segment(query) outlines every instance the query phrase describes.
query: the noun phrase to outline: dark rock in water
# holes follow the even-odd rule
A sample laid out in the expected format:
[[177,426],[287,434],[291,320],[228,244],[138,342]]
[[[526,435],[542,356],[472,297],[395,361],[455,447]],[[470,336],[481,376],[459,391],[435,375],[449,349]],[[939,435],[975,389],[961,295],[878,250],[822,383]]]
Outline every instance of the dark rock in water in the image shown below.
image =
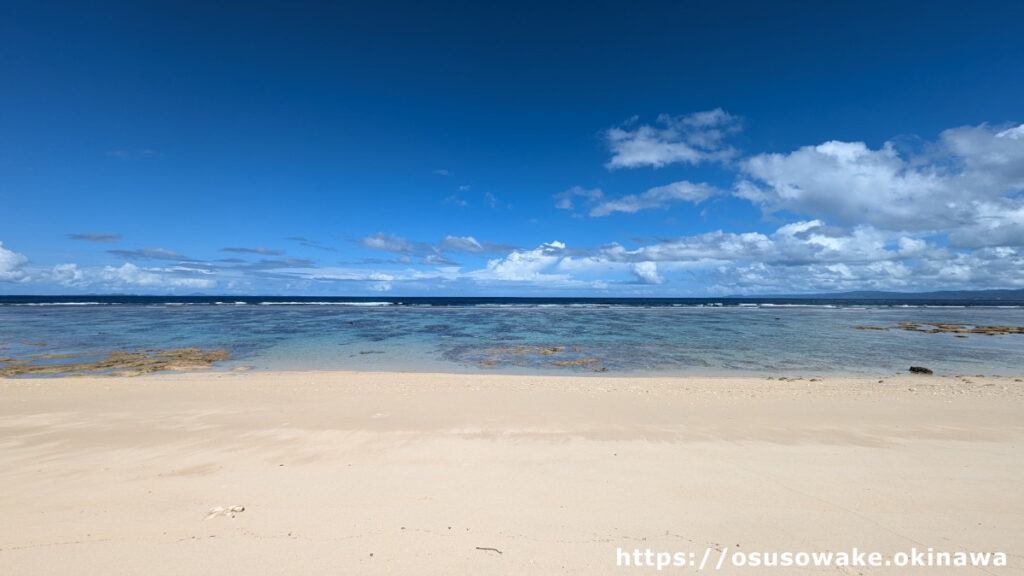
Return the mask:
[[915,366],[911,366],[908,370],[912,373],[929,375],[934,374],[932,370],[925,367]]

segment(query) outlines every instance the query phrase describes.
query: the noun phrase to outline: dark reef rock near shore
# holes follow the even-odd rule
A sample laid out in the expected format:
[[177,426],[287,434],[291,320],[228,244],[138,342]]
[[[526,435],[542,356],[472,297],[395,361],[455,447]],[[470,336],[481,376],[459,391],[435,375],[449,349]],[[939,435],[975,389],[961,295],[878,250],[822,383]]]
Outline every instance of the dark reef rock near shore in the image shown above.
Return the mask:
[[914,322],[901,322],[896,328],[908,331],[930,333],[976,334],[987,335],[999,335],[1024,334],[1024,327],[1020,326],[996,325],[969,325],[950,323]]
[[933,371],[925,367],[917,366],[911,366],[909,369],[910,372],[915,374],[932,375]]
[[590,364],[597,363],[598,359],[594,357],[587,357],[573,360],[557,361],[552,363],[552,365],[557,366],[582,366]]
[[596,372],[607,372],[606,368],[597,357],[572,357],[573,354],[579,354],[583,352],[583,348],[577,345],[569,347],[563,346],[516,346],[500,348],[491,348],[483,351],[487,356],[474,360],[478,365],[484,368],[491,368],[503,364],[519,366],[529,365],[532,361],[528,358],[534,354],[541,356],[550,356],[566,354],[571,357],[564,359],[547,363],[548,366],[567,368],[589,368]]
[[533,346],[516,346],[514,347],[484,350],[486,354],[529,354],[535,352],[541,355],[552,355],[558,353],[565,352],[566,348],[562,346],[547,347]]
[[[970,334],[987,335],[999,335],[1024,334],[1024,326],[994,325],[970,325],[951,323],[917,322],[904,321],[891,329],[932,334],[941,333],[950,333],[962,338]],[[889,327],[854,325],[851,329],[864,330],[889,331]]]
[[140,350],[135,352],[117,351],[111,352],[103,359],[87,362],[47,363],[41,364],[33,362],[41,360],[81,358],[80,356],[61,354],[42,355],[23,360],[14,360],[5,358],[6,362],[0,362],[0,377],[28,375],[87,375],[132,376],[162,371],[184,371],[208,369],[216,362],[229,359],[230,351],[221,349],[204,351],[199,348],[181,348],[168,350],[154,349]]

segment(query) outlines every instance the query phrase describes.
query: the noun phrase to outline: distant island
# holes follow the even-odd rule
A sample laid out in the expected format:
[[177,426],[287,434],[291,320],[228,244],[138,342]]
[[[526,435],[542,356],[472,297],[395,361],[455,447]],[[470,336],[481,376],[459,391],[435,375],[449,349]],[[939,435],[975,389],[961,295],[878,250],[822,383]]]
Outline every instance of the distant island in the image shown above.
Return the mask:
[[734,296],[730,298],[755,298],[759,297],[770,298],[801,299],[835,299],[868,300],[872,299],[889,300],[929,300],[984,301],[1019,301],[1024,300],[1024,289],[1000,289],[996,290],[967,290],[920,292],[856,291],[833,293],[801,294],[761,296]]

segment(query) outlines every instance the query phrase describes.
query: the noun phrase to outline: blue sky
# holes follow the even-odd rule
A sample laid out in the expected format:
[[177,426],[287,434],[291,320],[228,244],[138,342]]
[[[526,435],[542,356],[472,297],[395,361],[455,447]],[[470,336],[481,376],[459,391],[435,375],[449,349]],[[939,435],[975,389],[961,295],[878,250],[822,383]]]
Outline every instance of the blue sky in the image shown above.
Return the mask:
[[163,293],[186,294],[675,296],[1024,287],[1024,35],[1024,4],[1017,2],[344,2],[169,2],[3,3],[0,13],[0,293]]

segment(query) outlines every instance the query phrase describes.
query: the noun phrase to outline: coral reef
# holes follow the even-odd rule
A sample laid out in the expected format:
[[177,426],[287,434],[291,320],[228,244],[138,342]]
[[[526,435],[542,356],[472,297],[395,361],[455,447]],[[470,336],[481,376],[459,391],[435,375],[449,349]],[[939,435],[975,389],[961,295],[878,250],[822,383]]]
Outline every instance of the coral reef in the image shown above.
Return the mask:
[[28,359],[0,358],[0,377],[28,375],[82,375],[86,374],[116,376],[132,376],[162,371],[183,371],[209,369],[215,362],[229,359],[230,351],[221,349],[204,351],[199,348],[180,348],[171,350],[155,349],[139,350],[135,352],[119,351],[109,352],[106,357],[99,360],[61,363],[38,363],[39,360],[66,359],[82,358],[81,356],[68,354],[47,354],[34,356]]

